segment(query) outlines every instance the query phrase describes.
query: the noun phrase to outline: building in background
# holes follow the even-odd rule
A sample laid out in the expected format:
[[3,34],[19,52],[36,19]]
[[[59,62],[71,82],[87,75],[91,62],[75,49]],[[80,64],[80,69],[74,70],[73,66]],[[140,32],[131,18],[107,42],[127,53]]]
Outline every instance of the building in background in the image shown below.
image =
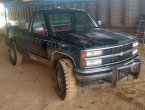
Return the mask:
[[[60,7],[65,8],[75,8],[82,9],[88,12],[91,17],[96,21],[101,20],[103,24],[103,26],[112,27],[117,27],[121,28],[128,27],[128,28],[133,27],[137,27],[137,23],[141,14],[141,13],[145,13],[145,5],[142,5],[145,2],[145,0],[92,0],[94,1],[89,0],[89,3],[88,0],[81,2],[76,2],[77,0],[74,2],[62,4],[60,4],[58,3]],[[25,5],[23,5],[21,9],[19,5],[15,5],[15,7],[7,7],[7,14],[9,18],[10,22],[11,21],[17,22],[15,24],[23,23],[28,22],[32,15],[32,11],[35,11],[45,9],[51,9],[52,7],[53,6],[45,3],[43,4],[43,2],[46,2],[46,0],[41,0],[41,3],[36,3],[37,0],[32,0],[30,1],[35,1],[35,3],[36,4],[31,4],[29,1],[29,4]],[[22,0],[23,2],[25,1],[25,3],[30,0]],[[21,21],[17,21],[20,17]],[[11,0],[5,0],[8,1],[10,3]],[[17,0],[13,0],[15,2],[15,1],[19,1]],[[141,4],[142,6],[142,8],[141,9]],[[49,1],[51,0],[47,0]],[[64,0],[60,0],[62,1]],[[42,3],[43,5],[42,7]]]
[[145,0],[141,0],[141,14],[144,15],[145,15]]

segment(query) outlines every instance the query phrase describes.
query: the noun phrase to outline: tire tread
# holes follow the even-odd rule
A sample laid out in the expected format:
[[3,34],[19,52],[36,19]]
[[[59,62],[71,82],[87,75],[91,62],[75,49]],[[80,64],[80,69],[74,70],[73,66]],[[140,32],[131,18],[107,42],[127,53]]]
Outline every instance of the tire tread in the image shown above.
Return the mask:
[[62,66],[64,73],[66,84],[66,93],[65,100],[69,100],[74,98],[76,95],[77,88],[76,85],[76,80],[73,73],[73,66],[72,62],[68,59],[60,59],[59,61]]

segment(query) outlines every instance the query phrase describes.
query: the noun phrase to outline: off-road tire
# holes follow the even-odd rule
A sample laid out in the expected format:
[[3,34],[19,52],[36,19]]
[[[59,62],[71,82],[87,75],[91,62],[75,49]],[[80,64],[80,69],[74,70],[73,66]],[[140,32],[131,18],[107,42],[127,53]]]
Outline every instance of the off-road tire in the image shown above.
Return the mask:
[[[73,66],[72,62],[68,59],[62,59],[58,60],[55,70],[56,72],[57,86],[57,90],[59,97],[63,100],[68,100],[73,99],[76,95],[77,89],[76,84],[76,80],[73,73]],[[62,78],[62,82],[63,86],[61,89],[63,90],[60,90],[60,88],[58,78],[59,74],[63,75],[62,76],[61,80]]]
[[10,47],[9,52],[11,63],[14,65],[20,65],[22,63],[23,55],[22,57],[21,53],[19,53],[14,42],[13,42]]

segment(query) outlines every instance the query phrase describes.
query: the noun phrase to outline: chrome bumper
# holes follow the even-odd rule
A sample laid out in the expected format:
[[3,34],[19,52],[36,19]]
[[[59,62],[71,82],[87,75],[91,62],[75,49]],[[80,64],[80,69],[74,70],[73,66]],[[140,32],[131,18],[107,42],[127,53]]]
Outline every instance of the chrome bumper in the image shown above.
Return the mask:
[[[140,71],[140,67],[141,61],[139,56],[137,56],[137,57],[129,61],[119,64],[111,66],[97,68],[87,69],[75,69],[75,76],[78,81],[88,81],[105,80],[103,81],[107,80],[110,80],[112,82],[116,82],[123,78],[124,77],[130,74],[135,75],[139,75]],[[118,75],[118,70],[125,69],[125,68],[129,68],[130,71],[128,73],[124,74],[122,72],[122,76],[120,75]]]

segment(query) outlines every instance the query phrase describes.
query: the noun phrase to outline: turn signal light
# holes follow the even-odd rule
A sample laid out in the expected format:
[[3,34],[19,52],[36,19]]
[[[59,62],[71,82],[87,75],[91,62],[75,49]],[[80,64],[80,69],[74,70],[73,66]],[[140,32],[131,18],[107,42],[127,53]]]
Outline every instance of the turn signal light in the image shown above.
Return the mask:
[[83,59],[80,63],[80,67],[86,67],[86,61],[84,60]]
[[81,53],[81,58],[86,58],[86,53],[87,52],[83,51]]

